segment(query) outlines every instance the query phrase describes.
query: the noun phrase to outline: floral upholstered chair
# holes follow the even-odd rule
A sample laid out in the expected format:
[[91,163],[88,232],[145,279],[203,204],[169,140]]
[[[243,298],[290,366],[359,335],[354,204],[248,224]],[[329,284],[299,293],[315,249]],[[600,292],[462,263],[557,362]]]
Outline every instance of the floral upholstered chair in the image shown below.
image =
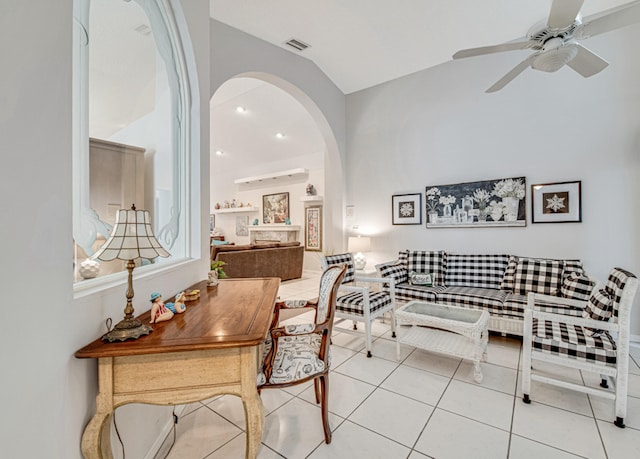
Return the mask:
[[[262,369],[258,376],[258,391],[270,388],[281,388],[299,384],[313,380],[317,404],[321,402],[321,410],[325,441],[328,445],[331,441],[331,433],[328,416],[328,378],[330,363],[330,341],[335,311],[337,290],[345,274],[346,266],[336,266],[325,271],[321,277],[319,295],[317,299],[307,301],[303,300],[286,301],[276,303],[275,315],[266,340],[264,357]],[[315,308],[315,323],[291,325],[279,327],[279,310],[293,308]]]
[[[346,265],[347,269],[339,291],[336,306],[336,317],[354,322],[354,330],[358,329],[355,322],[363,322],[365,329],[367,357],[371,357],[372,333],[371,329],[373,321],[388,311],[391,315],[391,324],[392,336],[395,337],[395,299],[394,278],[370,278],[356,277],[356,272],[353,255],[349,253],[340,254],[322,257],[322,265],[323,271],[333,266]],[[388,291],[373,291],[366,284],[389,285]],[[340,331],[351,332],[347,328]]]
[[[549,303],[568,303],[567,311],[575,310],[576,301],[561,298],[529,293],[524,325],[522,370],[523,374],[523,401],[530,404],[531,386],[533,380],[615,400],[615,418],[614,425],[624,428],[624,419],[627,409],[627,393],[629,362],[630,312],[639,282],[635,275],[621,268],[613,268],[603,289],[596,287],[586,303],[582,302],[583,311],[581,317],[550,312]],[[601,379],[600,388],[577,384],[535,372],[535,361],[549,362],[559,365],[599,374]],[[608,378],[613,380],[615,387],[613,391],[608,390]],[[558,306],[555,311],[563,311]]]

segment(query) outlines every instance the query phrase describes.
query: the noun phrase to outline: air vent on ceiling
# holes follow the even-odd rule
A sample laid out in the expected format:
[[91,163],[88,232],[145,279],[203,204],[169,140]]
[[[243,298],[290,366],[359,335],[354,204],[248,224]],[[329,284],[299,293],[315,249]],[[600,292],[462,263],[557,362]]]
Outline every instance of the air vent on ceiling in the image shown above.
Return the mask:
[[292,38],[287,41],[283,43],[288,46],[293,48],[298,51],[303,51],[310,47],[311,46],[295,38]]

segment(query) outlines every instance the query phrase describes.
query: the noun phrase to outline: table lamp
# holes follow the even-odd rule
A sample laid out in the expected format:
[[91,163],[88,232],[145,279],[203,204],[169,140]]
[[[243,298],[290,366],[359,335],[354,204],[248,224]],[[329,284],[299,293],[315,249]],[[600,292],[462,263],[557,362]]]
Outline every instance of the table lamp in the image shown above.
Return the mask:
[[357,270],[361,270],[365,268],[366,264],[366,259],[362,252],[370,251],[370,237],[356,236],[358,237],[349,237],[348,242],[348,248],[349,252],[354,253],[354,258],[355,266]]
[[145,210],[137,210],[133,204],[130,210],[122,209],[117,212],[115,224],[109,237],[103,246],[94,254],[91,258],[107,261],[118,259],[127,261],[128,279],[128,288],[126,294],[127,302],[124,311],[125,317],[108,332],[102,336],[102,341],[123,341],[129,339],[136,339],[143,335],[149,334],[152,330],[150,326],[133,317],[134,309],[132,303],[134,294],[132,282],[132,273],[135,266],[134,261],[140,258],[151,259],[161,256],[167,258],[170,254],[159,243],[153,233],[149,212]]

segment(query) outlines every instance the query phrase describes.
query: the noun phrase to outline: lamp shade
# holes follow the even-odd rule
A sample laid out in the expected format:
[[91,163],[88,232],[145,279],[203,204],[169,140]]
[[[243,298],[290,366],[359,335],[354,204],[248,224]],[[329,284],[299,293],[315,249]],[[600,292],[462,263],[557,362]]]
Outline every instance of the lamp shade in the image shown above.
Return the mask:
[[348,251],[353,253],[354,252],[366,252],[370,250],[371,237],[366,237],[359,236],[355,237],[349,237],[348,242]]
[[145,210],[136,210],[134,205],[131,209],[120,209],[116,215],[116,221],[110,236],[100,249],[91,258],[109,261],[116,259],[127,260],[134,260],[139,258],[152,259],[159,256],[166,257],[170,255],[160,244],[157,240],[153,232],[151,225],[151,221],[149,212]]

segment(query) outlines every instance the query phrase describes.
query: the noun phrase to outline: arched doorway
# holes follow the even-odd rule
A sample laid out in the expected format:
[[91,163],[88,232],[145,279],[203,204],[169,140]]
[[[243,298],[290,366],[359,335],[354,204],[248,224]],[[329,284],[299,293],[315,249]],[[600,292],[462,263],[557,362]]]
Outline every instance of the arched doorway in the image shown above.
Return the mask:
[[[265,223],[262,204],[263,196],[288,192],[291,225],[301,227],[296,239],[305,244],[305,207],[321,207],[323,223],[322,245],[319,251],[305,251],[304,269],[320,270],[319,254],[340,250],[342,243],[342,166],[336,140],[325,117],[314,102],[301,90],[288,82],[272,75],[263,73],[245,73],[228,80],[216,89],[210,101],[211,119],[211,159],[210,184],[211,209],[217,229],[225,234],[225,239],[240,243],[249,243],[250,236],[244,227],[257,221],[261,225]],[[306,187],[312,184],[317,194],[307,197]],[[235,205],[235,209],[227,210],[224,205]],[[268,180],[258,180],[264,176],[269,176]],[[214,209],[218,203],[222,210]]]

